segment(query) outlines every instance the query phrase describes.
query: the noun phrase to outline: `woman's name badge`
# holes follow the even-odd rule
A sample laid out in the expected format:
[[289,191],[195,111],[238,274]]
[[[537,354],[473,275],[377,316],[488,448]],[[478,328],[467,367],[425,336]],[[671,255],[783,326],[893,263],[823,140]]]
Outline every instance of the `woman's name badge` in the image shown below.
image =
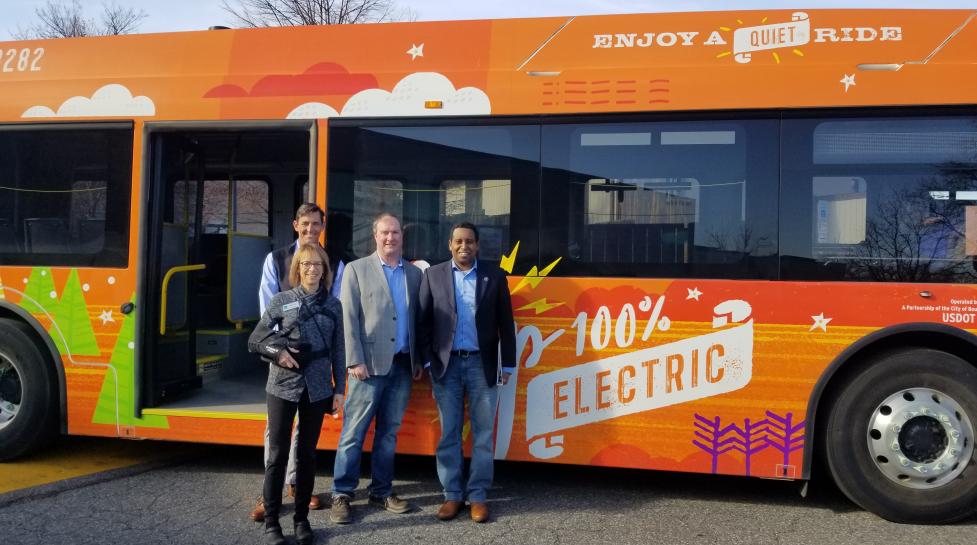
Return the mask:
[[296,301],[282,306],[282,312],[286,312],[290,310],[298,308],[302,305],[300,301]]

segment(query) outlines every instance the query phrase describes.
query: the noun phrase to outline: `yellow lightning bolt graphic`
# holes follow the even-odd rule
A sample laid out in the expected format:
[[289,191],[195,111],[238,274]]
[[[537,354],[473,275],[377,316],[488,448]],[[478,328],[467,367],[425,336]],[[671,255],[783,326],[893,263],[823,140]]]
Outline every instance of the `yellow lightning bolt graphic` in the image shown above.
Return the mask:
[[534,310],[536,315],[539,315],[547,311],[562,305],[565,303],[561,302],[548,303],[546,298],[542,298],[517,309],[517,311],[528,310]]
[[533,266],[529,272],[516,286],[511,293],[515,293],[527,285],[527,284],[534,288],[548,275],[562,258],[558,258],[542,270],[538,270],[536,266]]
[[520,245],[520,241],[517,241],[510,254],[508,255],[503,255],[500,264],[500,268],[511,274],[514,266],[515,261]]

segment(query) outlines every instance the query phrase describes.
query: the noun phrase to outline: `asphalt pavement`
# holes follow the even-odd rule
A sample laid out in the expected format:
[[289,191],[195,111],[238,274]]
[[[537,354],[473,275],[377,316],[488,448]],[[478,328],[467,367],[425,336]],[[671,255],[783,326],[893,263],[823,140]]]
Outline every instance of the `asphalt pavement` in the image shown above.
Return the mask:
[[[370,545],[417,543],[427,545],[545,544],[787,544],[973,544],[976,538],[977,519],[936,527],[891,524],[856,507],[831,488],[802,499],[797,483],[753,479],[527,463],[496,463],[496,485],[491,494],[492,521],[477,525],[464,516],[446,523],[433,517],[442,500],[432,457],[401,457],[398,461],[396,492],[416,507],[410,514],[395,515],[366,504],[365,492],[353,501],[354,522],[341,527],[328,522],[328,510],[312,512],[310,518],[319,544]],[[262,527],[246,518],[262,487],[261,448],[192,446],[169,458],[0,494],[0,544],[262,544]],[[332,453],[320,453],[316,492],[326,492],[331,484]],[[282,525],[290,535],[290,504],[286,504]]]

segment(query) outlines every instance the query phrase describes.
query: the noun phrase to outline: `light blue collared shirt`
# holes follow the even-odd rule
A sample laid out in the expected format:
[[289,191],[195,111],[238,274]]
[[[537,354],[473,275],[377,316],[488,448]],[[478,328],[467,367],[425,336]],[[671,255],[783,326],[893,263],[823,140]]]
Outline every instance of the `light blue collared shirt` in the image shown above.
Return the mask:
[[[262,269],[262,275],[259,287],[259,307],[260,315],[263,317],[268,304],[273,296],[281,291],[278,274],[276,273],[274,259],[270,251],[264,261]],[[334,276],[334,281],[329,293],[338,299],[340,290],[342,276],[345,266],[344,262],[339,261]],[[298,244],[298,240],[296,240],[294,246],[297,250]]]
[[395,307],[397,326],[395,345],[395,352],[409,352],[409,306],[406,288],[405,271],[402,258],[394,268],[386,264],[380,256],[376,254],[386,278],[391,297]]
[[478,351],[479,349],[475,317],[476,309],[477,271],[477,260],[473,262],[472,268],[467,271],[460,270],[452,259],[452,268],[457,319],[456,328],[452,344],[452,350]]

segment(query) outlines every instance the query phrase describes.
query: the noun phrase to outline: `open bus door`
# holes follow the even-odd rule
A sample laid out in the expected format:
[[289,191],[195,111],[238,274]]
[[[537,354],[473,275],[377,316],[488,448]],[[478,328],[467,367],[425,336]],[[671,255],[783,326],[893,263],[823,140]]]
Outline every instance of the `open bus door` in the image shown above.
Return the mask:
[[151,132],[149,141],[152,165],[149,195],[147,262],[143,294],[147,300],[143,331],[146,337],[141,408],[153,414],[169,414],[167,410],[242,412],[263,410],[263,384],[267,371],[247,349],[247,336],[260,316],[258,294],[264,258],[274,246],[286,244],[292,239],[291,221],[296,203],[290,203],[296,179],[308,179],[311,173],[311,134],[308,122],[280,125],[181,128],[168,126]]
[[170,135],[158,135],[152,140],[153,176],[153,198],[149,201],[156,205],[149,215],[155,219],[151,222],[148,294],[150,302],[146,319],[150,342],[146,360],[151,385],[146,393],[148,404],[153,407],[167,399],[201,386],[202,382],[196,371],[196,283],[192,278],[206,270],[206,265],[201,263],[199,238],[202,231],[205,168],[203,148],[192,138],[175,138]]

